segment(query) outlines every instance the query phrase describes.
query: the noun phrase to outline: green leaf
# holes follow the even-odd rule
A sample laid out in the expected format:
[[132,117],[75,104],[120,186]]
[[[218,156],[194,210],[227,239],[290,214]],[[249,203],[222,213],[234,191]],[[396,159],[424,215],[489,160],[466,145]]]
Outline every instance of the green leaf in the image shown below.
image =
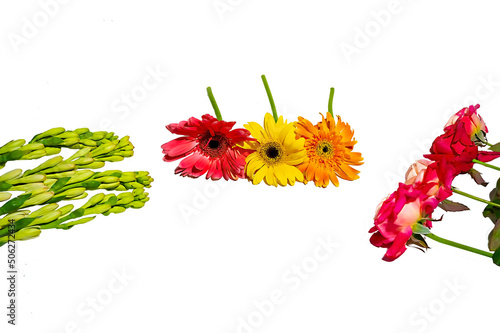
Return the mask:
[[500,249],[498,250],[496,250],[493,255],[492,259],[495,265],[500,266]]
[[7,202],[1,207],[0,208],[0,215],[8,214],[17,210],[31,197],[31,194],[27,193],[29,194],[24,194],[12,199]]
[[22,157],[28,153],[28,151],[18,150],[14,150],[14,151],[1,155],[0,156],[0,163],[4,163],[8,161],[12,161],[21,159]]
[[448,212],[456,212],[470,210],[466,205],[456,202],[449,200],[443,200],[438,206],[442,209]]
[[496,152],[500,152],[500,143],[496,143],[498,144],[495,144],[489,147],[489,150]]
[[481,185],[485,187],[488,185],[488,181],[487,183],[482,177],[482,174],[478,171],[474,169],[470,169],[468,172],[471,177],[476,183],[476,184]]
[[[487,205],[485,209],[483,211],[483,216],[491,219],[493,223],[497,223],[496,222],[500,217],[500,208],[491,205]],[[497,199],[491,200],[494,203],[500,204],[500,199],[496,198]]]
[[12,185],[6,182],[0,182],[0,191],[5,191],[9,190],[12,186]]
[[63,139],[56,137],[51,137],[46,139],[40,140],[40,143],[47,147],[53,147],[60,146],[64,141]]
[[412,226],[412,229],[413,233],[418,234],[427,234],[431,233],[430,229],[426,227],[419,223],[416,223],[416,224]]
[[54,183],[50,189],[50,191],[56,192],[63,188],[66,183],[72,178],[70,177],[62,177],[57,180],[56,183]]
[[490,251],[495,251],[499,249],[500,249],[500,219],[498,219],[494,227],[488,236],[488,247]]
[[[14,228],[15,232],[16,232],[30,225],[36,218],[22,218],[14,223],[15,229]],[[8,227],[0,230],[0,237],[3,237],[9,235],[9,231],[13,231]]]

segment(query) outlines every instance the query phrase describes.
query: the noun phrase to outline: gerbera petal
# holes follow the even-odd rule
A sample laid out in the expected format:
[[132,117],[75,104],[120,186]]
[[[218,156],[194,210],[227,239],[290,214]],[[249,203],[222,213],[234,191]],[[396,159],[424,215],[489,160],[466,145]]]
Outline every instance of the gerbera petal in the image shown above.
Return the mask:
[[274,168],[274,173],[277,179],[279,184],[282,186],[286,186],[287,184],[287,177],[284,171],[281,166],[278,166]]
[[272,185],[277,187],[277,180],[274,173],[274,168],[275,167],[271,166],[267,168],[267,171],[265,177],[265,181],[267,185]]
[[262,181],[265,176],[267,172],[268,167],[265,165],[257,171],[254,176],[252,181],[254,185],[258,184]]
[[262,141],[267,140],[267,136],[266,132],[263,127],[259,124],[255,122],[250,122],[244,125],[244,127],[248,130],[249,130],[251,134],[257,141],[262,142]]
[[264,127],[267,133],[269,138],[276,138],[277,136],[276,127],[276,123],[273,116],[269,113],[267,113],[265,114],[264,123]]

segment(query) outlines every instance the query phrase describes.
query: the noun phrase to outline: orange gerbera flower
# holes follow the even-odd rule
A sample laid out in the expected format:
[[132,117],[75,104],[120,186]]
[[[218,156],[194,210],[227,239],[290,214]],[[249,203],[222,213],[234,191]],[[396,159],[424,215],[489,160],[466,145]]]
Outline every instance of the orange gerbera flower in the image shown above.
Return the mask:
[[331,113],[327,113],[326,119],[321,113],[322,121],[315,126],[308,120],[302,117],[298,117],[297,127],[296,131],[297,139],[301,137],[305,138],[305,147],[307,154],[305,161],[297,167],[304,173],[304,182],[313,181],[317,187],[327,187],[330,181],[336,186],[340,185],[337,176],[346,180],[354,180],[359,178],[358,171],[350,166],[363,164],[363,158],[360,153],[352,152],[354,145],[358,142],[353,138],[354,133],[349,124],[342,122],[340,116],[337,116],[338,121],[336,123]]

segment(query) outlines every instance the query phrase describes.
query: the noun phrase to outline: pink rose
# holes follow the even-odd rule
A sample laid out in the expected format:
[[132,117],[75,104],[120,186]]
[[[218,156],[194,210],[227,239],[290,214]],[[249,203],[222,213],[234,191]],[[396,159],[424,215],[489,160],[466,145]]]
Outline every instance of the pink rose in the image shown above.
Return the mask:
[[445,127],[445,131],[449,126],[453,126],[458,122],[462,122],[469,137],[474,141],[479,141],[480,144],[485,137],[488,130],[485,123],[481,117],[477,112],[477,110],[480,106],[479,104],[475,105],[476,106],[471,105],[467,108],[463,108],[450,118]]
[[380,206],[374,219],[375,225],[368,231],[372,234],[370,241],[373,245],[378,247],[387,248],[386,254],[384,255],[383,260],[388,261],[393,261],[403,254],[406,250],[406,244],[410,239],[413,232],[411,227],[421,221],[423,225],[430,228],[432,225],[430,220],[432,213],[438,205],[438,199],[431,197],[410,185],[400,183],[398,189],[387,198]]

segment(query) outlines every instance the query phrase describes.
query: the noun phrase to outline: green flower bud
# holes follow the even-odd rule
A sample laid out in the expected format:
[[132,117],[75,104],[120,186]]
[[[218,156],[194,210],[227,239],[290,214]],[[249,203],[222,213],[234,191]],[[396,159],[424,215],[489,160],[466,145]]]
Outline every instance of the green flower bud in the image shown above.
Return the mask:
[[130,140],[129,142],[130,136],[125,136],[123,137],[119,140],[118,146],[117,144],[117,149],[131,145]]
[[1,147],[0,148],[0,154],[4,154],[10,152],[19,148],[23,146],[26,142],[24,139],[21,139],[17,140],[13,140],[9,142]]
[[86,188],[82,187],[77,187],[79,188],[72,188],[57,194],[58,197],[63,196],[64,196],[67,198],[72,198],[80,195],[86,191]]
[[108,171],[99,172],[95,174],[95,178],[101,177],[112,176],[120,177],[122,174],[123,173],[119,170],[106,170]]
[[80,170],[82,171],[77,171],[74,176],[72,176],[70,180],[67,183],[67,185],[77,183],[82,182],[87,180],[93,176],[95,172],[91,170]]
[[117,196],[113,193],[107,195],[106,196],[102,203],[108,204],[112,206],[116,205],[118,201],[118,200]]
[[11,171],[6,173],[1,176],[0,177],[0,182],[5,181],[7,181],[19,178],[22,174],[22,170],[20,169],[15,169]]
[[84,218],[74,221],[57,226],[58,229],[69,229],[76,225],[87,223],[93,220],[97,216],[91,216],[93,217],[88,217]]
[[97,161],[94,162],[86,165],[82,166],[87,169],[97,169],[102,168],[105,164],[105,162]]
[[87,215],[94,215],[101,214],[111,209],[112,206],[109,204],[101,204],[93,207],[87,208],[86,208],[84,212],[84,216]]
[[35,211],[34,211],[27,216],[31,218],[34,217],[38,217],[49,213],[54,211],[59,207],[58,204],[54,203],[50,203],[52,204],[47,204],[45,205],[41,208]]
[[97,157],[96,159],[97,161],[108,162],[119,162],[124,160],[124,157],[120,156],[109,156],[107,157]]
[[38,237],[41,233],[41,229],[37,227],[28,227],[22,229],[18,231],[15,235],[16,240],[20,240],[23,241],[32,239]]
[[90,152],[91,157],[95,157],[100,155],[104,155],[110,152],[115,149],[116,145],[112,143],[106,143],[108,144],[104,144],[95,149]]
[[26,217],[29,215],[29,211],[25,210],[21,211],[17,211],[17,212],[6,215],[4,218],[0,219],[0,227],[3,227],[9,225],[11,220],[14,220],[14,222],[18,222],[17,221]]
[[66,199],[69,200],[78,200],[86,198],[88,195],[88,193],[86,192],[84,193],[83,193],[80,195],[72,198]]
[[145,192],[144,188],[136,188],[138,189],[135,189],[131,192],[135,195],[133,196],[137,196],[143,194]]
[[0,202],[2,202],[10,199],[12,195],[11,193],[7,192],[0,192]]
[[120,185],[120,182],[117,182],[113,183],[101,183],[101,186],[100,184],[99,189],[104,189],[109,190],[114,189]]
[[47,147],[45,148],[46,154],[47,156],[59,154],[61,151],[61,149],[57,147]]
[[87,203],[80,207],[85,209],[96,205],[103,201],[105,197],[105,194],[103,193],[99,193],[90,198]]
[[46,150],[44,149],[40,149],[42,150],[36,150],[29,153],[21,157],[21,160],[26,160],[37,159],[46,156]]
[[43,183],[30,183],[32,184],[27,184],[14,186],[9,189],[11,191],[33,192],[38,192],[38,193],[47,191],[50,188]]
[[57,210],[61,212],[61,216],[64,216],[71,212],[74,208],[74,205],[70,204],[67,205],[65,205]]
[[75,129],[74,132],[75,132],[79,135],[81,135],[90,131],[89,130],[88,128],[77,128],[79,129]]
[[72,145],[77,144],[81,141],[80,140],[78,137],[73,137],[75,138],[70,138],[64,139],[63,143],[62,144],[63,146],[67,146],[67,147]]
[[94,179],[102,183],[115,183],[121,181],[118,179],[120,179],[119,177],[109,176],[106,176],[97,178]]
[[46,177],[49,179],[57,179],[67,177],[71,177],[75,175],[76,173],[76,171],[74,170],[72,171],[71,171],[56,173],[46,174]]
[[108,211],[104,214],[108,214],[108,215],[112,213],[117,214],[121,213],[126,211],[126,208],[118,206],[115,206],[113,207]]
[[79,149],[79,150],[74,154],[65,161],[72,161],[77,159],[81,157],[90,157],[88,156],[87,156],[91,150],[91,148],[87,147]]
[[139,201],[135,201],[133,202],[128,205],[130,208],[137,209],[141,208],[146,204],[143,202]]
[[18,150],[24,151],[28,151],[41,150],[45,149],[45,147],[43,144],[39,143],[31,143],[29,144],[28,144],[19,148]]
[[91,138],[93,140],[102,140],[108,133],[104,131],[96,131],[98,132],[94,132]]
[[120,199],[117,203],[117,205],[126,205],[134,201],[135,200],[133,194],[129,192],[126,193],[131,195],[129,196],[120,198]]
[[36,135],[33,138],[30,142],[34,142],[44,138],[55,136],[65,132],[65,129],[61,127],[56,127],[58,128],[53,128],[51,129]]
[[89,139],[81,139],[80,141],[80,145],[81,144],[85,146],[92,147],[97,147],[97,142],[93,140]]
[[35,175],[31,175],[9,181],[8,183],[12,184],[10,185],[25,184],[34,183],[38,183],[42,182],[46,180],[46,176],[42,174],[33,174]]
[[[23,241],[35,238],[39,236],[41,232],[41,229],[37,227],[28,227],[22,229],[18,231],[14,234],[14,239],[17,241]],[[0,238],[0,244],[7,243],[9,240],[9,236],[5,236]]]
[[38,217],[38,218],[29,224],[30,225],[37,225],[49,223],[56,220],[62,215],[60,211],[53,211],[48,213]]
[[75,137],[79,139],[79,134],[73,131],[67,131],[63,133],[62,133],[56,136],[62,139],[72,138],[76,138]]
[[45,169],[44,172],[45,174],[54,173],[66,172],[67,171],[75,170],[75,164],[71,163],[61,163],[51,168]]
[[93,163],[95,160],[93,158],[89,157],[83,157],[74,161],[74,164],[78,166],[78,167],[87,165]]
[[48,191],[50,192],[44,192],[36,195],[32,197],[25,201],[23,205],[22,204],[20,208],[22,208],[30,206],[39,205],[44,203],[49,200],[54,196],[54,192]]
[[28,170],[24,173],[24,176],[37,173],[42,170],[46,169],[51,168],[57,165],[63,160],[63,156],[55,156],[42,163],[34,169]]
[[52,178],[48,178],[44,181],[44,185],[50,188],[51,187],[56,183],[58,179]]
[[99,187],[99,189],[104,190],[113,190],[119,186],[120,184],[120,182],[115,182],[117,183],[101,184]]

